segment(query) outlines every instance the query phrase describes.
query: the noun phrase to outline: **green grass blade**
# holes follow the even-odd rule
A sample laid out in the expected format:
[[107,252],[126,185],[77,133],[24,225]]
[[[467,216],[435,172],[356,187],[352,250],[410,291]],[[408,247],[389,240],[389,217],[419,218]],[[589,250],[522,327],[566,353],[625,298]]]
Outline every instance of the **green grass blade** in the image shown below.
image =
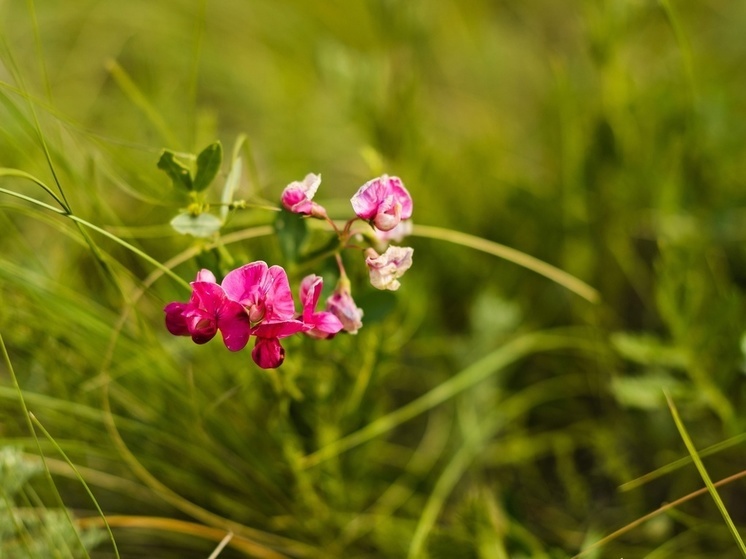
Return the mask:
[[115,556],[119,559],[120,557],[116,541],[103,511],[88,485],[71,460],[47,430],[36,417],[33,413],[30,413],[30,420],[40,429],[44,435],[59,453],[74,472],[76,477],[81,484],[93,503],[105,526],[114,551]]
[[534,257],[522,252],[501,244],[461,232],[438,227],[416,224],[413,230],[413,236],[442,240],[481,251],[499,257],[535,272],[551,280],[592,303],[600,303],[600,295],[598,291],[581,280],[564,271]]
[[[188,290],[192,290],[189,284],[170,269],[166,267],[160,262],[136,247],[102,228],[97,226],[90,222],[63,210],[60,210],[38,200],[4,188],[0,188],[0,192],[25,200],[43,208],[65,216],[75,222],[78,226],[90,229],[110,239],[136,254],[157,268],[183,286]],[[88,241],[87,234],[83,234],[87,241]],[[105,262],[102,256],[100,261]]]
[[[673,472],[678,469],[687,465],[692,461],[691,457],[685,456],[639,477],[629,481],[619,486],[619,491],[628,491],[634,489],[652,481],[662,476]],[[746,433],[732,437],[699,451],[699,456],[704,457],[716,454],[722,451],[742,443],[746,440]]]
[[677,409],[671,397],[666,393],[666,399],[674,421],[681,437],[705,484],[710,494],[740,550],[742,555],[746,558],[746,547],[722,500],[705,467],[680,417]]
[[0,349],[12,380],[13,386],[17,393],[18,397],[28,428],[35,441],[37,449],[44,465],[45,475],[61,508],[78,537],[79,542],[86,558],[91,559],[80,537],[79,532],[75,528],[74,523],[69,511],[65,505],[52,477],[51,473],[44,460],[45,456],[32,421],[32,415],[28,408],[21,388],[4,341],[2,334],[0,334]]

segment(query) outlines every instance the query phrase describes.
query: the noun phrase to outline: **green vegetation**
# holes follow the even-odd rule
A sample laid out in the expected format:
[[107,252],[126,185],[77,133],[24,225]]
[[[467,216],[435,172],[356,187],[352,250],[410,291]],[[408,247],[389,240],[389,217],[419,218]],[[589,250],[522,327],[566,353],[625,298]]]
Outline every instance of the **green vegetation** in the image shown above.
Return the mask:
[[[0,0],[0,545],[0,557],[180,558],[531,559],[744,557],[746,442],[746,150],[746,5],[715,0],[438,1],[328,0],[13,2]],[[328,340],[288,337],[286,362],[276,371],[257,368],[247,351],[228,353],[218,339],[201,346],[170,335],[164,325],[163,305],[185,299],[200,267],[221,274],[255,259],[287,267],[294,292],[305,273],[323,274],[327,296],[338,272],[320,222],[291,220],[278,211],[282,188],[309,173],[324,177],[317,198],[334,220],[350,217],[349,199],[363,182],[385,173],[401,177],[414,199],[414,264],[395,293],[372,289],[360,254],[343,253],[356,302],[365,310],[361,332]]]

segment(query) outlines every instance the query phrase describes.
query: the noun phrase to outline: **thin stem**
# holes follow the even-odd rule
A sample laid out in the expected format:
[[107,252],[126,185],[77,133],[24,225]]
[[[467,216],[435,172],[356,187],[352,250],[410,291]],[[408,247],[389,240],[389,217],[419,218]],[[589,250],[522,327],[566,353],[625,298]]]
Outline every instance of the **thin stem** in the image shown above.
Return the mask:
[[[704,487],[671,502],[663,505],[657,509],[637,519],[590,545],[574,556],[570,559],[578,559],[607,544],[632,530],[651,519],[667,511],[685,503],[708,492],[708,488]],[[742,478],[746,477],[746,469],[737,473],[722,479],[713,484],[714,487],[720,487]]]
[[140,249],[107,231],[75,215],[71,214],[64,210],[59,209],[38,200],[10,190],[0,188],[0,193],[4,193],[26,201],[58,214],[65,216],[80,225],[95,231],[103,235],[131,251],[161,270],[188,290],[192,289],[188,283],[164,265]]
[[[110,516],[108,520],[109,524],[116,528],[141,530],[142,529],[190,535],[207,540],[222,542],[226,540],[227,536],[231,536],[227,545],[243,553],[248,557],[262,559],[288,559],[288,556],[264,546],[245,536],[236,534],[228,530],[213,527],[193,522],[177,519],[158,517],[119,515],[121,516]],[[78,519],[78,524],[82,527],[100,527],[100,518],[92,517]]]

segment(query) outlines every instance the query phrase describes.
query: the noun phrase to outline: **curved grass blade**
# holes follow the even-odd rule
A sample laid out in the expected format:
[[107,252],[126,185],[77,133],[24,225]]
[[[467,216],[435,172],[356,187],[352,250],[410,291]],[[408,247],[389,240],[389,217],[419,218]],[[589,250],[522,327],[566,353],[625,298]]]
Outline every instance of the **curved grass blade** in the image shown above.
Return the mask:
[[596,304],[602,300],[598,291],[581,280],[564,271],[525,253],[501,244],[461,232],[433,226],[421,225],[414,225],[412,235],[421,237],[447,241],[452,243],[471,248],[499,257],[535,272],[551,280],[590,302]]
[[103,521],[114,551],[115,557],[119,559],[120,557],[116,541],[104,514],[90,488],[73,463],[51,435],[36,417],[33,413],[30,413],[30,418],[33,422],[42,432],[49,441],[60,454],[74,472],[77,478],[90,498]]
[[[51,473],[44,460],[45,456],[32,421],[32,415],[28,408],[9,355],[3,339],[2,334],[0,334],[0,349],[12,380],[13,386],[17,393],[19,401],[23,411],[24,417],[30,432],[34,438],[39,455],[44,463],[44,469],[46,477],[58,502],[71,525],[75,524],[74,523],[67,508],[64,503],[60,494],[52,478]],[[90,559],[77,531],[74,531],[77,535],[86,558]]]

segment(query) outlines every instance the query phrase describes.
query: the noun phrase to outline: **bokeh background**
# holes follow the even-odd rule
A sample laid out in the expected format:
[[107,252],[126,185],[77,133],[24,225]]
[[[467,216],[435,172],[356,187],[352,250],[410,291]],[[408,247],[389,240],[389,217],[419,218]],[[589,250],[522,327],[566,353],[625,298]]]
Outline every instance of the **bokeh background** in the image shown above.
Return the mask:
[[[218,139],[229,153],[241,133],[249,140],[239,197],[276,204],[285,185],[313,171],[324,177],[317,198],[339,219],[350,217],[349,198],[363,182],[384,172],[401,177],[415,200],[414,222],[463,232],[506,245],[567,271],[599,291],[594,303],[515,263],[450,242],[414,234],[415,264],[391,298],[371,292],[358,259],[345,256],[367,324],[357,336],[340,336],[328,342],[288,341],[288,361],[273,376],[257,369],[245,353],[229,355],[218,342],[198,347],[167,335],[162,323],[162,305],[189,296],[182,286],[165,276],[149,282],[154,265],[106,237],[28,201],[0,192],[0,329],[9,358],[0,364],[0,436],[6,452],[0,520],[0,557],[64,557],[115,557],[93,502],[63,456],[76,465],[111,524],[121,557],[208,557],[228,529],[236,536],[219,557],[470,558],[565,557],[704,485],[683,442],[663,394],[670,394],[714,481],[743,471],[746,241],[746,96],[746,6],[722,0],[431,1],[409,0],[84,1],[72,3],[0,1],[0,168],[20,170],[63,192],[74,214],[163,262],[192,249],[174,271],[188,282],[202,265],[222,271],[259,258],[282,264],[276,238],[264,235],[213,248],[168,226],[186,201],[155,166],[164,148],[191,155]],[[631,529],[588,557],[740,557],[739,549],[711,498],[704,494]],[[272,210],[250,209],[233,214],[222,233],[249,232],[274,221]],[[722,499],[736,526],[746,525],[743,481],[721,486]],[[311,466],[303,459],[351,434],[381,428],[376,434]],[[4,171],[0,187],[55,205],[37,184]],[[445,397],[407,416],[407,404],[440,389]],[[28,408],[50,435],[28,425],[10,363]],[[448,383],[462,373],[481,382]],[[87,533],[81,546],[72,528]],[[655,471],[644,483],[625,484]]]

